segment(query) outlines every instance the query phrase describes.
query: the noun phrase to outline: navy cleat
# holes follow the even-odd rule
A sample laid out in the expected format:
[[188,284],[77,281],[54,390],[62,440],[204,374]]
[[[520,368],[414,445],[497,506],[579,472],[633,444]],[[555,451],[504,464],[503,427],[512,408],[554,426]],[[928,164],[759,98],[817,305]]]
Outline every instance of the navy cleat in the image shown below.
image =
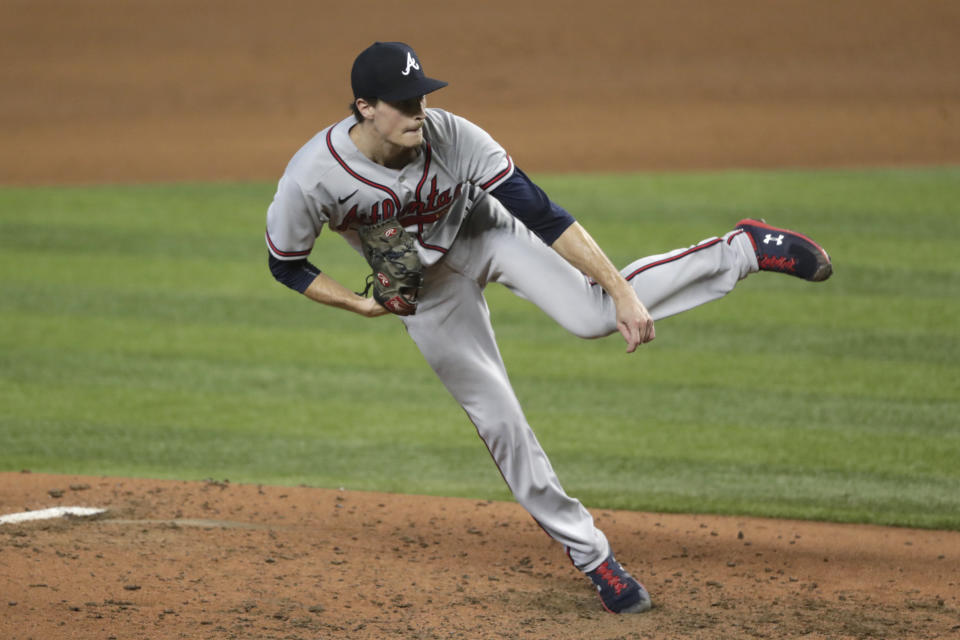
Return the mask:
[[652,603],[649,595],[645,588],[620,565],[611,552],[604,562],[596,569],[587,574],[595,585],[604,608],[611,613],[641,613],[651,609]]
[[809,281],[824,281],[832,275],[832,263],[826,251],[814,241],[803,235],[789,230],[768,225],[763,220],[745,219],[737,223],[736,227],[746,232],[750,238],[756,253],[760,270],[785,273],[799,277]]

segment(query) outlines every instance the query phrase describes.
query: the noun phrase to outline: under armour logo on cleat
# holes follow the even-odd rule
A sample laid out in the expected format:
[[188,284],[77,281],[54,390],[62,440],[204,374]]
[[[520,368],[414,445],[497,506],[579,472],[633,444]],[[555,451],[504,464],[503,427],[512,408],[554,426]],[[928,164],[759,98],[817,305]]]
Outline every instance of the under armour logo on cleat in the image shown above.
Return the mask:
[[769,243],[774,242],[779,246],[783,244],[783,240],[785,236],[782,233],[775,237],[771,234],[766,234],[764,240],[763,239],[764,244],[771,244]]

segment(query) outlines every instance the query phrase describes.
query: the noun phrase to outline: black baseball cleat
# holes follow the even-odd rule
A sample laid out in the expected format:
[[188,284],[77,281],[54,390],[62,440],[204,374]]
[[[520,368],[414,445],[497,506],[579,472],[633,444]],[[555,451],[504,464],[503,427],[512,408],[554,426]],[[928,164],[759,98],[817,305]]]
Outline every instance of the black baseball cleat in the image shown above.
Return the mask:
[[596,569],[587,574],[595,585],[602,604],[606,610],[612,613],[642,613],[652,609],[652,602],[646,589],[619,564],[611,552],[604,562]]
[[737,223],[736,228],[744,230],[750,238],[756,253],[760,270],[786,273],[811,281],[824,281],[832,275],[832,265],[829,255],[821,246],[806,236],[789,230],[768,225],[763,220],[743,219]]

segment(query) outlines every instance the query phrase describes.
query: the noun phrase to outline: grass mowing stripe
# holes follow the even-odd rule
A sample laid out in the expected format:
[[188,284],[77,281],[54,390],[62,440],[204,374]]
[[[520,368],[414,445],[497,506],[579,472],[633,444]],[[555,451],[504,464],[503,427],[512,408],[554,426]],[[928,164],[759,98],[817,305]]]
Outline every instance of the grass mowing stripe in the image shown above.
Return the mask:
[[[761,343],[741,348],[736,335],[726,334],[723,345],[712,339],[705,344],[686,345],[680,337],[660,348],[649,349],[639,370],[633,358],[611,363],[604,352],[589,353],[590,343],[575,342],[567,336],[558,337],[565,348],[549,349],[509,339],[502,340],[503,353],[513,376],[530,376],[565,383],[587,379],[599,382],[639,384],[674,381],[678,383],[708,385],[734,390],[742,389],[747,381],[755,394],[804,390],[828,396],[838,389],[848,396],[871,397],[881,390],[886,397],[943,400],[957,398],[956,362],[908,361],[858,357],[790,353],[790,367],[784,368],[779,357],[771,357],[770,348]],[[327,371],[350,367],[374,367],[381,362],[382,341],[398,341],[397,352],[405,357],[396,362],[407,370],[426,372],[412,343],[403,340],[402,331],[388,318],[377,336],[346,331],[302,330],[292,335],[283,329],[183,322],[175,324],[161,319],[131,323],[120,317],[73,317],[70,323],[62,323],[42,315],[7,314],[10,342],[0,339],[10,349],[18,349],[14,336],[25,337],[49,349],[70,350],[76,346],[97,352],[124,352],[145,356],[178,357],[201,356],[212,360],[235,361],[288,362],[302,365],[307,376],[321,376]],[[729,377],[734,349],[736,368],[749,373],[748,380]],[[865,360],[872,360],[869,377],[861,376]]]
[[[851,357],[843,353],[832,356],[821,356],[781,352],[771,353],[771,349],[741,350],[735,341],[705,349],[686,349],[672,346],[645,354],[642,365],[635,367],[586,357],[579,359],[556,353],[542,354],[538,348],[529,349],[524,345],[502,344],[514,376],[529,374],[553,380],[560,384],[574,384],[583,378],[602,383],[616,384],[621,381],[637,386],[653,383],[712,386],[733,392],[738,390],[745,395],[762,396],[766,393],[788,393],[801,391],[829,396],[835,394],[868,398],[882,394],[886,397],[937,400],[957,399],[957,378],[951,375],[957,368],[956,363],[903,362]],[[862,375],[868,368],[870,376]],[[522,363],[534,360],[529,366]]]
[[[721,233],[741,217],[759,217],[809,233],[827,246],[837,265],[834,279],[819,286],[767,274],[747,279],[729,299],[659,323],[657,341],[628,358],[618,338],[589,342],[573,339],[533,307],[496,286],[488,289],[493,321],[518,394],[568,490],[595,507],[741,513],[960,528],[959,377],[960,257],[951,246],[960,233],[960,169],[937,169],[540,177],[537,181],[580,218],[618,264]],[[0,468],[256,481],[502,498],[508,493],[471,426],[393,318],[370,321],[312,305],[271,282],[261,230],[274,186],[216,184],[0,190]],[[363,281],[364,262],[344,243],[325,234],[317,243],[316,263],[349,286]]]
[[[949,364],[960,359],[960,344],[953,340],[951,309],[936,299],[926,304],[913,303],[917,321],[908,328],[900,321],[885,327],[881,321],[865,329],[856,313],[879,312],[882,299],[872,298],[857,310],[858,300],[846,300],[845,318],[835,313],[828,331],[812,317],[794,323],[789,333],[784,333],[782,316],[765,315],[753,321],[716,314],[691,314],[663,321],[661,335],[667,337],[655,347],[674,348],[673,336],[680,334],[685,348],[711,350],[718,344],[710,331],[720,323],[725,327],[724,341],[735,343],[745,351],[768,351],[771,344],[782,350],[799,350],[811,355],[832,355],[843,352],[846,347],[855,347],[859,358],[893,361]],[[30,331],[29,325],[43,326],[54,300],[58,314],[69,314],[78,323],[87,318],[142,320],[141,326],[162,337],[175,331],[171,323],[196,327],[256,327],[268,325],[309,329],[318,325],[304,306],[295,304],[275,322],[277,308],[283,309],[290,300],[281,301],[264,294],[258,298],[222,293],[205,295],[197,292],[120,292],[109,289],[75,288],[73,297],[56,299],[59,286],[49,283],[35,286],[6,284],[7,296],[0,300],[0,310],[6,313],[9,324],[22,323],[24,331]],[[501,327],[500,334],[504,341],[517,340],[533,345],[563,338],[562,334],[538,340],[539,331],[527,332],[524,323]],[[384,320],[381,329],[389,333],[397,324]],[[791,308],[788,300],[781,304],[785,314]],[[324,332],[336,329],[325,324]],[[830,305],[819,304],[827,313]],[[348,326],[338,328],[349,333]]]

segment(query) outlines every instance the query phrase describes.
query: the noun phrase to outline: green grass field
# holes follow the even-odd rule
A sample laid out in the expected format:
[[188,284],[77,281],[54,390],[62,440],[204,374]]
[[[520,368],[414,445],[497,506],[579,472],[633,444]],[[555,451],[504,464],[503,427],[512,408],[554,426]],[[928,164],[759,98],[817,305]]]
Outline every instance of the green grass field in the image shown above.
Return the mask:
[[[656,341],[628,357],[619,336],[592,342],[570,337],[532,306],[494,285],[488,291],[494,325],[518,394],[566,489],[591,507],[761,515],[960,529],[960,169],[920,169],[537,177],[550,194],[576,214],[618,264],[722,233],[745,215],[808,232],[828,247],[836,266],[834,278],[820,286],[769,273],[752,276],[727,298],[658,324]],[[0,188],[0,469],[256,482],[504,499],[511,498],[472,426],[430,371],[395,317],[367,320],[311,303],[274,282],[265,266],[264,213],[274,190],[270,183],[72,188]],[[313,261],[350,287],[361,287],[366,265],[334,234],[324,231]]]

